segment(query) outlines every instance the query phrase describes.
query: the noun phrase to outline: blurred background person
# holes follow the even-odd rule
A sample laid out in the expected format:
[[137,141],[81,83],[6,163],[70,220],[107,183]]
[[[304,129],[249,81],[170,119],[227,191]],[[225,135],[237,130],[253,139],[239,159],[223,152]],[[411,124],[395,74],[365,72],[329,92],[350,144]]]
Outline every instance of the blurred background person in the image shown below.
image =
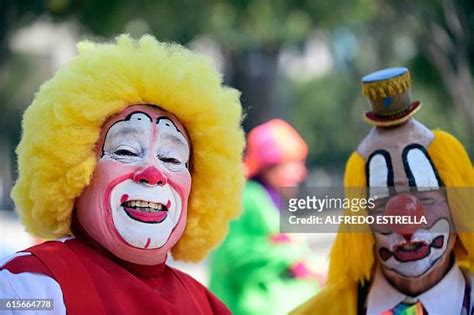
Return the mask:
[[213,292],[226,303],[235,314],[285,314],[295,305],[306,300],[317,291],[318,286],[315,273],[308,268],[310,251],[303,239],[298,238],[294,235],[279,233],[279,209],[282,196],[280,192],[286,192],[285,187],[292,187],[291,191],[305,180],[307,170],[304,163],[308,152],[307,145],[295,129],[283,120],[274,119],[256,127],[248,135],[245,163],[248,180],[244,192],[244,208],[241,217],[231,223],[229,234],[222,245],[216,250],[211,261],[211,278],[210,287]]

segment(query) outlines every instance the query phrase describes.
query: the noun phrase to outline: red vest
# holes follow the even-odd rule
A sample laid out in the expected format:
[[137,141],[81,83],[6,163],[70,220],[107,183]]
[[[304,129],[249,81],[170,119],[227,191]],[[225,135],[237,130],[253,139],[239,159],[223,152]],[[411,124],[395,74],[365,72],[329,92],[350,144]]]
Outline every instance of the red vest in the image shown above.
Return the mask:
[[156,266],[145,266],[132,264],[119,260],[104,250],[90,244],[82,239],[72,239],[65,242],[53,241],[34,246],[24,251],[33,254],[17,257],[2,267],[13,273],[29,272],[40,273],[55,279],[60,285],[68,315],[101,314],[230,314],[229,309],[201,284],[188,275],[168,266],[164,263]]

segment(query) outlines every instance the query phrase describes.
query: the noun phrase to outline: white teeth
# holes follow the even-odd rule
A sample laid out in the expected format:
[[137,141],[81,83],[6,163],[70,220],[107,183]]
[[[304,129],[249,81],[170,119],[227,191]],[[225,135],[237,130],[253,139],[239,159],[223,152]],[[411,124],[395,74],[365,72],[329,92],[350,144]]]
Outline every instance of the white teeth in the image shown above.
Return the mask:
[[412,250],[412,249],[416,248],[416,245],[412,243],[408,243],[410,244],[406,244],[404,247],[404,249],[408,250]]
[[151,202],[140,200],[133,200],[129,201],[126,201],[124,205],[128,207],[138,208],[142,208],[140,210],[148,212],[159,211],[163,210],[166,207],[160,203]]

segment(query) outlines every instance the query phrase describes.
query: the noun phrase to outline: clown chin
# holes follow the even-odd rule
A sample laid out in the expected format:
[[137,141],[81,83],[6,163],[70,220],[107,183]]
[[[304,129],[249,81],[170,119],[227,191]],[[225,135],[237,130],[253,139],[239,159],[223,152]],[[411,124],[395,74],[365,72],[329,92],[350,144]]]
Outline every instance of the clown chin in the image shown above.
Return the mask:
[[405,277],[412,278],[421,277],[431,270],[436,263],[441,259],[446,252],[449,238],[449,222],[445,219],[441,219],[429,229],[420,229],[413,235],[408,245],[402,236],[396,233],[386,234],[375,232],[375,237],[377,241],[377,251],[380,261],[384,268]]
[[[166,243],[178,222],[181,212],[181,203],[178,193],[171,189],[166,189],[154,187],[141,187],[132,182],[125,181],[125,182],[116,186],[111,193],[112,222],[116,230],[125,243],[136,248],[148,250],[161,248]],[[150,201],[152,200],[162,200],[162,202]]]

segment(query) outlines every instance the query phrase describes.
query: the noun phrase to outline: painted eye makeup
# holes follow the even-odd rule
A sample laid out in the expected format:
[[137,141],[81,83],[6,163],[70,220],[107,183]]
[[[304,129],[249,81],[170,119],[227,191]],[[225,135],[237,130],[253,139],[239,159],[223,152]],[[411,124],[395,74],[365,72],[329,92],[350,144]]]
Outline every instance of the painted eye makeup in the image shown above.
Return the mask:
[[160,162],[162,162],[163,166],[169,170],[175,172],[182,171],[187,169],[187,165],[188,155],[181,151],[169,148],[161,148],[157,154],[157,157]]
[[120,156],[127,156],[129,157],[134,156],[134,157],[138,156],[138,154],[126,149],[120,149],[116,151],[115,150],[114,154]]
[[182,171],[187,169],[187,163],[175,157],[163,155],[157,155],[158,159],[163,163],[164,167],[171,171],[175,172]]
[[137,158],[141,156],[141,152],[135,148],[127,145],[119,145],[116,149],[112,150],[111,155],[112,158],[119,161],[124,162]]
[[177,159],[172,157],[158,156],[159,160],[161,160],[163,162],[172,164],[177,165],[179,165],[183,163]]
[[159,147],[156,155],[159,160],[163,163],[165,167],[172,171],[181,171],[187,169],[187,164],[189,157],[189,151],[186,146],[181,144],[171,143],[165,140],[161,147]]
[[437,200],[435,198],[429,197],[422,197],[421,199],[420,197],[420,202],[421,200],[422,204],[427,205],[432,205],[437,203]]

